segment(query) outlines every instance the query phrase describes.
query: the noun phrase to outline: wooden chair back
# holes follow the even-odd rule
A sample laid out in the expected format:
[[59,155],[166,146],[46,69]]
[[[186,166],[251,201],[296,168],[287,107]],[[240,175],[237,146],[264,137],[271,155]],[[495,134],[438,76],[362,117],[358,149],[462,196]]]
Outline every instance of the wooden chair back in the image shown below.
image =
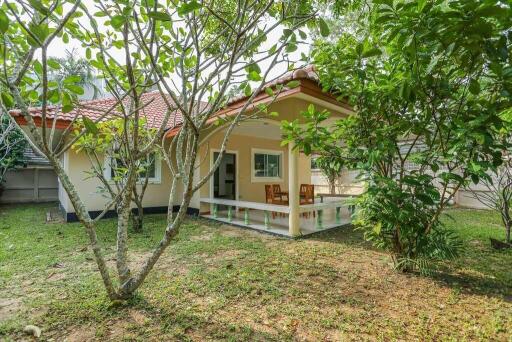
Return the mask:
[[277,195],[277,194],[281,193],[281,189],[279,184],[273,184],[272,187],[273,192],[276,197]]
[[308,186],[308,184],[301,184],[300,187],[300,194],[303,195],[306,193]]
[[267,184],[265,185],[266,203],[272,203],[274,200],[274,193],[272,185]]

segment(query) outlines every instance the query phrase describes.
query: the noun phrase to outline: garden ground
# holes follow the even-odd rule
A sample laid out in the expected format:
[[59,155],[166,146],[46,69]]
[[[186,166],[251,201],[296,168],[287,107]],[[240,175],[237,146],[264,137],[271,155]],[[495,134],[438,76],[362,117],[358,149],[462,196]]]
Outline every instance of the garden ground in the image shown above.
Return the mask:
[[[464,241],[465,247],[460,258],[443,264],[435,275],[427,277],[397,273],[391,269],[389,256],[365,243],[360,232],[345,228],[329,231],[305,239],[289,240],[198,220],[190,219],[157,265],[136,297],[128,304],[112,305],[106,297],[84,231],[79,224],[45,223],[45,213],[55,205],[0,206],[0,340],[30,339],[21,331],[26,324],[34,324],[42,329],[42,339],[59,341],[114,340],[266,340],[334,340],[490,340],[512,341],[512,251],[493,251],[489,245],[489,237],[503,238],[498,216],[488,211],[452,210],[442,218],[447,226],[457,231]],[[132,262],[138,263],[159,240],[164,222],[164,216],[148,216],[144,234],[130,233]],[[113,266],[115,246],[115,219],[101,221],[98,233],[107,251],[109,261]]]

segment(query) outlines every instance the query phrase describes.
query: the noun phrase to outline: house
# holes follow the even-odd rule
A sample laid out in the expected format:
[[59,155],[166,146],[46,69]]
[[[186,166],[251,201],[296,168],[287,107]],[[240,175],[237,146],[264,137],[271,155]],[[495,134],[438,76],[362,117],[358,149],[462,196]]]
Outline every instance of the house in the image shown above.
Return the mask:
[[[188,213],[199,215],[233,224],[289,236],[296,236],[349,223],[348,210],[341,199],[306,205],[299,205],[299,185],[311,183],[311,159],[290,146],[281,146],[282,136],[280,125],[281,120],[301,119],[300,112],[306,110],[311,103],[321,110],[326,109],[332,113],[331,121],[346,116],[353,112],[349,106],[336,100],[335,96],[322,92],[313,69],[296,69],[268,85],[286,84],[293,80],[300,84],[295,88],[284,88],[274,100],[264,91],[257,95],[252,106],[252,110],[259,104],[269,104],[269,110],[280,114],[276,117],[269,117],[241,122],[232,133],[220,166],[210,180],[194,195]],[[104,208],[108,200],[97,191],[100,182],[96,179],[88,177],[86,173],[91,166],[85,153],[69,150],[63,155],[62,162],[64,167],[93,217]],[[157,157],[143,203],[146,213],[166,212],[171,184],[171,175],[165,164]],[[200,149],[201,162],[194,177],[196,182],[207,174],[219,149],[226,127],[212,124],[202,133]],[[143,95],[144,113],[148,123],[161,124],[166,108],[162,97],[157,91]],[[95,120],[116,102],[108,98],[83,102],[79,113]],[[279,184],[281,189],[288,192],[290,200],[288,205],[266,204],[265,184]],[[56,115],[56,127],[62,131],[71,124],[78,112],[62,113],[54,108],[47,112],[51,123]],[[76,221],[77,217],[65,192],[59,184],[58,196],[61,208],[67,221]],[[247,100],[246,96],[238,96],[217,114],[229,116],[237,113]],[[179,131],[182,118],[177,112],[170,121],[167,133],[169,139]],[[41,110],[33,107],[30,111],[37,124],[41,125]],[[22,127],[27,124],[19,112],[13,110],[11,114]],[[114,211],[106,216],[116,215]],[[105,175],[111,175],[107,169]],[[179,206],[179,200],[173,206]]]

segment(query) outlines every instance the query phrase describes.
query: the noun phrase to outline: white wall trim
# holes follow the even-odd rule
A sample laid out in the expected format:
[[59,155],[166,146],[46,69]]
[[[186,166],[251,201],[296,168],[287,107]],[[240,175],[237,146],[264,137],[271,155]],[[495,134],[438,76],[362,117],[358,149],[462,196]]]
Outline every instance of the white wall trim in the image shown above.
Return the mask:
[[302,99],[315,104],[320,105],[325,108],[330,110],[348,115],[356,114],[356,112],[343,106],[337,105],[332,103],[304,93],[299,93],[291,96],[293,99],[293,97]]

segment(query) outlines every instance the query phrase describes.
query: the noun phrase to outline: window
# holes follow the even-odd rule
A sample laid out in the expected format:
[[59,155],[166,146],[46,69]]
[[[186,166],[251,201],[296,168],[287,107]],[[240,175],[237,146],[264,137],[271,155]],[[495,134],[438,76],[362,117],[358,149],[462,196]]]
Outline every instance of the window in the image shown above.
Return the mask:
[[252,149],[252,182],[263,181],[282,181],[282,167],[283,153],[280,151],[272,151]]
[[[159,157],[156,153],[152,153],[148,155],[147,162],[141,165],[142,172],[140,172],[139,181],[144,183],[146,174],[147,171],[148,177],[148,183],[161,183],[161,161]],[[124,171],[122,161],[118,159],[114,160],[111,156],[107,156],[105,162],[105,166],[104,175],[107,180],[112,180],[116,175],[116,173],[122,174]]]

